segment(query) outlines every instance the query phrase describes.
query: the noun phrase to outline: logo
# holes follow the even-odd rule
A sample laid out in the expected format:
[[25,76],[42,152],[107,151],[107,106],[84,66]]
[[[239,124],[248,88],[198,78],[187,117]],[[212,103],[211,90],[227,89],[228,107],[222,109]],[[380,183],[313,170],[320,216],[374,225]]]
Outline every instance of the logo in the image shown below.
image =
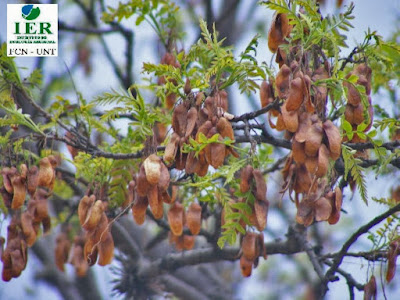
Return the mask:
[[38,7],[34,7],[34,5],[26,5],[21,8],[22,13],[22,17],[26,20],[35,20],[40,14],[40,8]]
[[7,4],[7,56],[32,56],[36,57],[53,56],[58,56],[58,4]]

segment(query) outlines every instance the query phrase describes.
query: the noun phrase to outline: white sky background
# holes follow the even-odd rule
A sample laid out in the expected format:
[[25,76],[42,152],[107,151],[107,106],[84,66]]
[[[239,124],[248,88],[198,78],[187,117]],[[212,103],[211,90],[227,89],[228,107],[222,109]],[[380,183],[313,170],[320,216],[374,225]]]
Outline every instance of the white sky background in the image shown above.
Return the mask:
[[[388,37],[395,29],[396,19],[400,14],[400,0],[387,0],[383,1],[369,0],[357,0],[355,4],[355,18],[352,23],[355,27],[348,35],[349,53],[356,42],[361,42],[368,27],[376,31],[384,37]],[[92,76],[86,77],[82,69],[75,72],[73,80],[78,89],[88,101],[94,96],[102,92],[120,88],[111,68],[108,63],[99,63],[96,59],[103,56],[102,48],[94,49],[92,59],[93,64]],[[48,287],[42,284],[36,285],[36,297],[25,293],[24,286],[28,287],[33,273],[35,261],[33,255],[30,255],[28,267],[19,279],[14,279],[9,283],[0,282],[0,299],[43,298],[56,299],[56,295],[52,293]],[[367,220],[383,211],[384,207],[375,204],[371,201],[367,208],[357,194],[349,201],[350,195],[346,194],[344,207],[350,214],[343,215],[339,223],[348,224],[349,230],[344,232],[339,230],[335,235],[340,235],[336,239],[345,238],[358,227],[352,224],[364,224]],[[150,26],[143,22],[135,31],[134,58],[134,73],[136,81],[142,69],[142,63],[148,61],[155,63],[159,62],[159,57],[154,45],[157,38]],[[59,46],[59,58],[47,58],[46,72],[56,74],[65,68],[64,63],[70,66],[75,59],[74,50],[70,48],[70,44],[64,43]],[[253,1],[243,1],[242,6],[239,10],[239,19],[242,24],[243,37],[236,43],[235,53],[239,54],[255,34],[250,28],[246,28],[246,13]],[[371,175],[368,179],[369,185],[369,197],[383,197],[388,196],[390,187],[399,179],[395,178],[386,178],[382,180],[375,180]],[[250,299],[263,292],[263,284],[258,282],[255,272],[252,278],[244,281],[248,283],[241,287],[241,298]],[[108,35],[106,40],[120,63],[124,62],[124,55],[125,47],[121,39],[116,39],[116,35]],[[346,264],[346,259],[342,267],[353,274],[361,282],[365,281],[365,269],[367,265],[351,262]],[[17,1],[0,0],[0,39],[3,43],[6,39],[6,3],[21,3]],[[77,26],[80,22],[80,16],[75,14],[72,7],[59,10],[59,18],[68,24]],[[340,282],[330,284],[329,299],[335,299],[339,295],[343,295],[344,299],[348,297],[346,285],[342,278]],[[266,40],[264,36],[260,41],[257,56],[259,61],[271,62],[271,54],[268,49]],[[265,20],[265,31],[269,26],[273,14],[266,9],[259,6],[255,11],[255,16],[251,19]],[[240,104],[240,112],[251,111],[247,98],[241,95],[232,95]],[[31,58],[17,58],[17,66],[30,68],[35,60]],[[193,35],[198,33],[192,27],[187,28],[188,40],[184,45],[187,50],[193,40]],[[110,274],[103,268],[98,268],[96,272],[102,281],[109,281]],[[281,222],[277,216],[269,216],[269,226],[278,228]],[[352,222],[352,212],[364,211],[362,216]],[[105,284],[99,285],[107,296],[110,292],[110,286]],[[375,95],[372,103],[380,103],[385,95]],[[219,9],[222,0],[214,0],[215,9]],[[106,5],[115,6],[119,1],[109,0]],[[134,20],[124,21],[125,25],[134,26]],[[335,11],[334,5],[328,5],[327,11],[331,12]],[[270,196],[274,188],[269,181],[268,186]],[[323,230],[335,230],[335,227],[323,226]],[[74,93],[63,96],[75,99]],[[361,299],[362,295],[358,292],[357,299]],[[261,261],[260,267],[268,262]],[[332,251],[338,250],[337,246],[333,247]],[[394,281],[398,281],[398,276]]]

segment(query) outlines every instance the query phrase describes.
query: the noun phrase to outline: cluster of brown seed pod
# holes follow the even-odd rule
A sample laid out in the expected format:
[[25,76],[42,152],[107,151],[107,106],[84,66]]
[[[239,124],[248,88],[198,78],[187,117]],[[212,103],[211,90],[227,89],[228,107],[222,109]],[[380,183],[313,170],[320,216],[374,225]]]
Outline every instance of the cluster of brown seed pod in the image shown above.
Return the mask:
[[130,201],[133,202],[132,211],[135,222],[140,225],[144,223],[146,215],[146,210],[149,205],[154,218],[159,219],[163,217],[164,210],[163,209],[163,203],[171,203],[171,198],[168,192],[168,188],[170,181],[170,175],[167,168],[161,159],[156,154],[150,154],[140,166],[138,175],[137,175],[136,180],[132,180],[129,184],[128,189],[128,193]]
[[[349,78],[354,75],[358,77],[356,84],[365,87],[365,96],[352,84],[348,82],[344,82],[344,86],[347,90],[347,103],[344,115],[346,120],[352,125],[353,130],[356,130],[358,125],[364,122],[367,126],[362,130],[365,132],[371,128],[373,119],[373,109],[371,103],[371,99],[370,95],[371,91],[371,80],[372,70],[367,64],[363,63],[355,67],[345,78]],[[366,140],[361,138],[355,133],[349,142],[360,143],[366,142]],[[364,158],[368,158],[368,154],[366,150],[361,151],[357,151],[357,156],[360,156]],[[363,96],[368,98],[368,106],[366,107],[362,100]]]
[[[5,248],[2,252],[1,259],[3,263],[2,278],[5,281],[9,281],[13,278],[19,277],[21,273],[25,268],[27,263],[27,249],[28,247],[24,236],[21,230],[20,220],[15,214],[7,229],[7,244]],[[1,247],[3,250],[4,239],[5,238],[1,238]]]
[[[195,237],[199,234],[201,229],[202,215],[202,209],[200,205],[196,202],[192,202],[186,211],[182,204],[178,201],[174,201],[171,205],[168,212],[168,221],[170,228],[169,240],[171,244],[173,244],[177,250],[189,250],[193,248],[195,243]],[[191,234],[184,234],[184,227],[187,227]]]
[[[21,164],[18,169],[15,167],[8,168],[8,167],[3,168],[1,172],[3,176],[3,186],[0,190],[5,206],[12,211],[13,216],[8,229],[6,249],[2,252],[3,270],[2,276],[4,281],[9,281],[14,277],[18,277],[27,264],[27,255],[26,248],[32,246],[35,242],[42,226],[44,234],[49,233],[51,226],[51,220],[49,215],[48,202],[49,192],[53,189],[55,178],[55,168],[60,161],[52,155],[41,159],[39,168],[32,166],[29,169],[25,164]],[[27,210],[21,211],[27,197],[28,196]]]
[[96,200],[95,194],[89,196],[85,195],[81,200],[78,207],[78,214],[80,223],[85,232],[84,256],[90,266],[94,265],[96,262],[102,266],[110,264],[114,256],[114,243],[110,228],[109,222],[105,212],[107,208],[107,204],[101,200]]
[[300,203],[296,203],[297,205],[297,210],[296,221],[300,224],[307,226],[311,225],[314,221],[328,221],[328,223],[332,225],[337,223],[340,218],[340,214],[342,203],[342,193],[339,187],[336,187],[333,192],[330,190],[326,180],[321,180],[318,184],[316,191],[312,192],[304,198],[302,200]]
[[263,233],[257,234],[253,232],[246,232],[242,239],[241,244],[241,249],[240,266],[242,274],[245,278],[251,276],[253,265],[255,269],[258,265],[260,255],[265,259],[267,259],[266,251],[264,243],[264,237]]
[[175,107],[172,118],[172,123],[173,133],[165,151],[164,159],[168,164],[175,160],[175,168],[179,170],[185,169],[187,174],[196,174],[200,176],[206,176],[209,164],[215,168],[220,167],[224,162],[225,157],[230,154],[237,156],[237,153],[231,147],[221,143],[212,143],[207,145],[196,157],[195,152],[185,153],[182,151],[183,145],[189,143],[189,138],[194,138],[197,142],[201,143],[201,135],[210,138],[218,133],[220,142],[227,137],[234,141],[234,135],[232,127],[228,119],[233,116],[227,113],[228,107],[228,97],[226,91],[222,90],[217,92],[212,96],[208,96],[204,101],[204,94],[200,92],[196,96],[194,101],[187,99]]
[[[284,50],[280,46],[286,43],[292,29],[288,17],[284,14],[275,14],[269,33],[269,47],[272,52],[277,53],[276,60],[280,68],[274,81],[270,78],[269,82],[265,81],[260,85],[260,99],[262,107],[274,102],[276,98],[284,102],[279,111],[273,108],[269,113],[269,121],[271,126],[279,131],[286,130],[285,137],[292,141],[292,151],[282,172],[285,182],[283,190],[289,190],[290,195],[295,191],[295,198],[298,211],[297,221],[305,225],[310,225],[314,220],[319,221],[326,220],[332,224],[336,223],[340,217],[341,197],[341,190],[329,191],[325,181],[320,179],[326,176],[329,170],[330,160],[336,161],[340,156],[342,139],[339,129],[330,120],[326,120],[326,108],[328,92],[328,87],[322,81],[330,77],[330,69],[329,64],[326,60],[322,63],[315,57],[312,64],[296,45]],[[365,68],[356,70],[358,77],[361,72],[365,72]],[[277,118],[275,125],[271,120],[271,115]],[[298,199],[302,194],[302,201]]]

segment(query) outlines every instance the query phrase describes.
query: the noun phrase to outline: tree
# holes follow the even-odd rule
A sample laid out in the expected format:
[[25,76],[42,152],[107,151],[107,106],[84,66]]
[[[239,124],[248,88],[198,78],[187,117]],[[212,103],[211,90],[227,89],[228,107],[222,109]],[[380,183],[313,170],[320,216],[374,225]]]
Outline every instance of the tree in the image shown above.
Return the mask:
[[[198,8],[195,3],[170,1],[129,1],[108,8],[103,1],[71,0],[71,4],[83,15],[82,25],[73,26],[60,20],[60,40],[73,41],[77,50],[75,63],[56,77],[47,75],[48,59],[38,59],[29,76],[23,78],[14,58],[7,57],[4,44],[0,55],[1,85],[0,109],[2,173],[2,214],[8,225],[2,244],[2,276],[5,282],[18,277],[25,268],[31,251],[45,267],[36,277],[56,287],[64,298],[75,299],[101,297],[90,267],[119,261],[114,291],[128,298],[142,299],[166,292],[184,299],[231,299],[235,292],[231,286],[240,280],[235,271],[239,265],[243,276],[248,277],[259,263],[265,267],[276,253],[281,261],[294,261],[302,280],[291,276],[291,285],[305,287],[310,299],[323,298],[336,281],[346,281],[351,299],[357,290],[363,292],[366,299],[374,299],[377,290],[393,280],[400,246],[398,218],[400,196],[398,186],[392,187],[392,197],[368,199],[368,173],[379,177],[394,176],[399,166],[399,116],[371,101],[371,94],[389,90],[393,107],[398,106],[396,84],[399,78],[400,47],[395,39],[386,42],[376,32],[368,31],[360,43],[345,56],[346,33],[352,26],[354,4],[345,5],[339,15],[323,15],[315,1],[260,1],[259,7],[274,14],[268,33],[260,33],[253,37],[238,56],[231,49],[238,36],[236,15],[241,1],[225,0],[219,16],[215,15],[211,1],[204,1],[205,19],[197,21],[200,32],[197,41],[183,50],[185,27],[180,15],[193,16]],[[105,51],[101,61],[110,65],[123,91],[107,87],[108,91],[87,100],[74,86],[74,76],[81,67],[89,74],[92,68],[91,53],[96,46]],[[145,22],[157,33],[160,48],[160,63],[143,62],[142,74],[134,74],[134,36]],[[380,203],[386,209],[363,224],[355,221],[358,212],[348,204],[351,192],[359,194],[364,203]],[[342,261],[348,257],[360,258],[368,264],[362,281],[348,271]],[[269,64],[256,60],[260,40],[266,37],[276,61]],[[120,36],[125,43],[124,62],[111,50],[107,35]],[[240,112],[241,104],[233,100],[238,93],[246,95],[255,109],[246,113]],[[267,223],[267,215],[285,224],[286,234]],[[358,239],[367,235],[370,242],[359,251],[352,250]],[[77,275],[72,279],[63,272],[67,262],[74,266]],[[342,219],[355,219],[349,228],[343,228]],[[274,191],[274,180],[279,180],[279,194]],[[254,102],[255,94],[259,94],[260,104]],[[285,287],[287,294],[299,292]]]

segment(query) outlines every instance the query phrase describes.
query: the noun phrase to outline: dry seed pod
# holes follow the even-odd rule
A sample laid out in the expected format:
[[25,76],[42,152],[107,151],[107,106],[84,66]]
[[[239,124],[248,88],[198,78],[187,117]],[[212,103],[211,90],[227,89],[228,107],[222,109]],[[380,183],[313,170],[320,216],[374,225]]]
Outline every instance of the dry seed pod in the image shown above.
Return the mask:
[[397,257],[400,253],[400,246],[399,241],[393,241],[389,244],[389,248],[387,256],[388,260],[388,263],[386,276],[386,280],[388,283],[391,282],[395,275],[396,271],[396,267]]
[[201,213],[202,209],[200,205],[196,202],[192,202],[187,212],[186,217],[187,225],[190,231],[193,235],[195,235],[199,234],[201,227]]
[[28,193],[32,196],[33,196],[35,192],[38,185],[38,182],[39,170],[37,166],[31,166],[28,171],[27,180],[27,187]]
[[26,195],[25,180],[23,179],[19,176],[14,176],[11,181],[13,188],[14,192],[13,199],[11,205],[12,210],[19,209],[24,203]]
[[227,137],[232,140],[234,140],[234,134],[231,123],[226,119],[226,118],[222,117],[218,120],[218,122],[216,126],[218,132],[223,138]]
[[272,23],[268,33],[268,46],[271,52],[275,53],[280,45],[285,42],[285,38],[289,35],[290,31],[290,28],[289,21],[286,14],[279,13],[275,13],[273,17]]
[[164,161],[168,163],[172,162],[175,159],[178,148],[178,143],[179,145],[180,138],[178,134],[174,132],[172,135],[170,140],[166,147],[163,158]]
[[256,244],[257,246],[257,240],[258,236],[256,233],[252,232],[246,232],[242,240],[241,247],[243,254],[243,255],[247,260],[252,261],[258,256],[257,249]]
[[304,112],[299,117],[299,126],[297,131],[295,135],[295,140],[300,143],[304,143],[306,141],[308,133],[308,131],[312,124],[309,114]]
[[30,212],[27,211],[21,214],[21,228],[28,246],[30,247],[35,243],[37,235],[32,225],[33,219],[33,217]]
[[160,177],[161,167],[161,160],[157,155],[153,154],[151,154],[151,155],[147,157],[143,163],[145,171],[147,181],[151,184],[154,185],[158,183]]
[[95,229],[99,223],[102,215],[104,211],[104,206],[102,201],[101,200],[97,200],[94,204],[95,205],[91,206],[86,217],[85,221],[82,225],[82,227],[88,231],[91,231]]
[[170,181],[170,175],[168,169],[163,162],[160,162],[160,175],[158,185],[157,185],[159,190],[164,191],[166,191],[168,188]]
[[46,187],[50,188],[54,179],[55,175],[55,173],[51,163],[48,157],[44,157],[46,158],[41,159],[39,163],[40,167],[39,169],[38,182],[38,186]]
[[138,225],[142,225],[144,223],[146,215],[146,210],[148,206],[148,202],[147,197],[143,197],[139,195],[136,195],[136,198],[134,203],[132,207],[132,214],[135,221]]
[[287,111],[291,111],[298,110],[300,107],[303,101],[304,95],[304,86],[302,78],[298,77],[297,77],[290,82],[290,86],[289,95],[286,102],[286,107]]
[[377,289],[376,280],[374,275],[372,275],[370,279],[366,285],[364,287],[364,295],[363,299],[366,300],[376,300],[377,298]]
[[[210,144],[210,155],[211,159],[208,163],[216,169],[223,165],[225,157],[225,152],[226,147],[224,144],[218,143],[212,143],[214,144]],[[221,136],[219,136],[218,140],[221,141],[223,140]]]
[[272,87],[268,82],[264,80],[260,86],[260,100],[261,106],[262,108],[273,102],[274,100],[273,94]]
[[6,188],[4,186],[0,188],[0,193],[4,203],[5,207],[7,207],[9,210],[11,207],[11,206],[13,195],[7,192]]
[[181,103],[175,107],[172,118],[172,127],[174,131],[175,132],[180,136],[184,136],[186,131],[187,121],[187,117],[188,111],[184,103]]
[[63,272],[65,271],[64,264],[68,261],[68,257],[71,246],[71,244],[67,237],[66,233],[62,232],[57,236],[56,240],[55,255],[55,262],[58,269]]
[[88,265],[91,266],[95,265],[98,257],[98,246],[100,243],[93,238],[93,233],[88,233],[86,236],[87,239],[86,240],[84,247],[84,258],[85,258]]
[[332,225],[337,223],[338,222],[340,218],[340,214],[342,203],[342,192],[338,186],[337,188],[336,186],[335,191],[332,196],[332,212],[328,220],[328,223]]
[[267,222],[267,217],[268,213],[269,203],[268,201],[263,201],[255,200],[254,205],[254,209],[256,220],[256,226],[259,231],[263,231],[265,229]]
[[43,234],[46,234],[50,232],[51,228],[51,219],[48,215],[47,217],[43,218],[41,222],[42,222],[43,230]]
[[330,201],[324,197],[320,197],[315,203],[315,217],[316,221],[324,221],[328,220],[330,216],[332,211],[332,207]]
[[160,214],[158,210],[159,210],[158,195],[158,190],[157,186],[152,186],[149,190],[147,196],[151,211],[154,217],[157,215],[157,216]]
[[83,225],[87,217],[90,207],[94,204],[95,200],[95,196],[93,195],[92,194],[89,198],[86,194],[80,201],[78,207],[78,214],[81,226],[82,225]]
[[314,217],[313,209],[309,200],[307,199],[303,199],[300,203],[298,207],[297,206],[296,222],[305,226],[309,226],[313,223]]
[[170,226],[170,228],[172,232],[175,236],[179,236],[182,235],[183,229],[183,206],[182,204],[178,202],[174,202],[174,203],[170,208],[168,212],[168,222]]
[[347,120],[350,124],[354,124],[354,107],[351,105],[347,104],[345,110],[344,114],[345,118],[345,120]]
[[317,171],[315,175],[318,177],[323,177],[327,173],[329,165],[329,155],[330,155],[329,151],[325,145],[326,144],[322,144],[319,150],[318,155],[318,166]]
[[251,261],[247,260],[244,256],[241,256],[240,261],[240,266],[242,274],[245,277],[250,277],[252,272],[252,269],[253,261]]
[[317,170],[318,166],[318,158],[317,156],[315,157],[306,157],[305,164],[307,171],[312,174],[315,174]]
[[311,157],[315,157],[318,153],[318,151],[322,143],[323,131],[321,124],[319,122],[315,123],[309,128],[307,137],[305,143],[305,152],[307,156]]
[[282,99],[286,99],[288,97],[289,89],[289,79],[291,71],[289,67],[285,64],[284,63],[280,69],[276,77],[275,83],[277,89],[278,97]]
[[299,126],[298,113],[297,111],[287,111],[287,102],[285,102],[281,107],[281,113],[283,121],[285,125],[285,129],[286,129],[290,132],[295,133],[298,129]]
[[156,211],[154,211],[153,215],[155,219],[161,219],[163,216],[164,211],[163,208],[163,199],[160,195],[160,193],[159,191],[157,202],[157,207]]
[[191,90],[191,86],[189,78],[186,78],[186,80],[184,88],[184,92],[186,95],[190,94]]
[[243,193],[245,193],[249,191],[250,190],[250,186],[251,180],[253,177],[253,168],[251,165],[247,165],[247,166],[243,168],[241,172],[240,191]]
[[323,127],[323,128],[328,139],[329,145],[330,155],[333,160],[337,160],[340,156],[341,152],[341,147],[342,137],[341,137],[339,129],[329,120],[328,120],[324,122]]
[[192,134],[196,124],[198,113],[197,109],[195,107],[191,107],[193,108],[190,108],[187,114],[187,123],[185,135],[185,138],[188,138]]
[[359,105],[353,108],[353,122],[350,124],[354,125],[358,125],[361,124],[364,120],[364,107],[362,103],[359,104]]
[[114,242],[111,234],[108,230],[106,234],[105,240],[101,242],[98,246],[98,250],[99,256],[98,265],[103,266],[107,265],[111,263],[114,257]]
[[34,196],[35,202],[36,200],[36,207],[34,215],[36,221],[40,221],[44,218],[48,217],[48,202],[47,197],[48,199],[48,193],[42,188],[38,188]]
[[139,169],[139,172],[137,176],[137,181],[136,192],[141,196],[146,196],[151,186],[147,180],[146,174],[145,171],[144,164],[142,164]]
[[13,187],[11,181],[11,177],[15,176],[17,173],[17,171],[15,167],[12,168],[4,167],[1,172],[3,177],[3,183],[4,187],[9,194],[13,194]]
[[85,243],[84,239],[81,237],[77,236],[74,240],[74,245],[72,248],[70,262],[75,268],[75,269],[77,276],[81,277],[85,276],[87,272],[89,267],[87,262],[84,256],[84,251],[83,251]]
[[254,170],[253,171],[253,175],[255,182],[254,190],[255,192],[254,194],[257,200],[262,201],[266,201],[266,197],[267,187],[264,177],[261,171],[257,169],[256,169]]
[[170,110],[172,110],[176,102],[177,96],[175,93],[169,93],[166,97],[165,102],[166,108]]
[[202,153],[199,153],[199,167],[196,173],[198,176],[202,177],[206,175],[208,171],[208,167],[209,165],[206,159],[204,152],[200,152]]
[[295,138],[292,143],[292,156],[295,162],[298,163],[302,164],[305,163],[306,158],[305,151],[305,144],[303,143],[299,143]]

